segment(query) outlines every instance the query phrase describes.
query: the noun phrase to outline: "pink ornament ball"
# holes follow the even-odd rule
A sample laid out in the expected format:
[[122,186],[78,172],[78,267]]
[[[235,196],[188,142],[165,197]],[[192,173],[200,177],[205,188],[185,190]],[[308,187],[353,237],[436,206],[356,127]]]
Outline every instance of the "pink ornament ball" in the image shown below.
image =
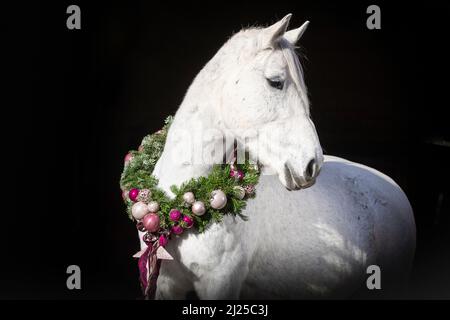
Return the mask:
[[143,202],[135,202],[131,208],[131,212],[133,217],[137,220],[141,220],[149,211],[147,205]]
[[162,235],[159,238],[159,245],[163,247],[164,247],[168,244],[168,240],[166,236]]
[[183,229],[180,225],[176,225],[174,226],[173,226],[171,230],[172,232],[173,233],[177,235],[181,234],[182,232],[183,234]]
[[133,159],[133,157],[131,153],[127,153],[124,159],[125,166],[126,165]]
[[218,189],[213,191],[212,191],[211,195],[210,204],[212,208],[216,209],[220,209],[224,208],[227,203],[227,199],[226,195],[222,190]]
[[183,196],[183,200],[188,204],[193,204],[195,201],[195,197],[193,193],[194,192],[185,192]]
[[160,223],[160,219],[158,215],[154,213],[150,213],[148,214],[143,217],[142,222],[147,231],[151,232],[155,232],[158,231]]
[[192,211],[195,215],[199,216],[203,215],[206,211],[206,209],[204,203],[200,201],[195,201],[192,206]]
[[185,228],[191,228],[193,226],[194,222],[192,218],[188,216],[184,216],[182,220],[184,224]]
[[173,222],[178,221],[180,220],[182,215],[180,211],[175,209],[172,209],[169,214],[169,216],[170,220],[175,221]]
[[130,200],[133,200],[131,201],[136,202],[137,198],[139,194],[139,189],[135,188],[134,188],[130,190],[128,195]]
[[230,172],[230,177],[240,180],[242,180],[243,179],[245,175],[244,175],[243,171],[239,170],[232,169]]
[[149,211],[154,213],[158,211],[160,207],[159,206],[158,202],[154,201],[151,201],[148,205],[148,207]]

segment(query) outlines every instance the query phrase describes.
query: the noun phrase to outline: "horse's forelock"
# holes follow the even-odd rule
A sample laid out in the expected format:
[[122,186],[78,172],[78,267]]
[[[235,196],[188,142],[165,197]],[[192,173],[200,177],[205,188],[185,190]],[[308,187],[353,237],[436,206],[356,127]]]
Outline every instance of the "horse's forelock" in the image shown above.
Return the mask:
[[290,75],[295,84],[306,107],[310,106],[309,105],[307,90],[304,80],[303,69],[293,45],[289,43],[286,39],[282,38],[278,43],[279,44],[279,48],[282,52],[287,64]]

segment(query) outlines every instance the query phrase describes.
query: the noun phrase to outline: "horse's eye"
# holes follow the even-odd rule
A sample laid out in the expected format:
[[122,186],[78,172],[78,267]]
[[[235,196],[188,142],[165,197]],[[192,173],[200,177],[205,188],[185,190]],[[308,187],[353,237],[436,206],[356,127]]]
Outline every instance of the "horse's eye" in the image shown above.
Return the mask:
[[279,90],[282,90],[284,85],[284,81],[280,79],[267,79],[268,82],[270,86]]

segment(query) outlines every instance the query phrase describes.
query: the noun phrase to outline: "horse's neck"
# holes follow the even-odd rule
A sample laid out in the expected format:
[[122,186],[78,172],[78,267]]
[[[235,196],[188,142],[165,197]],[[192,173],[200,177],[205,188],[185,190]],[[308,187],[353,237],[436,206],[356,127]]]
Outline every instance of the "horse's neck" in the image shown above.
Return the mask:
[[[212,163],[205,163],[201,153],[207,148],[211,149],[215,143],[222,143],[222,141],[214,141],[204,142],[205,132],[211,129],[218,128],[219,124],[215,115],[218,111],[222,81],[220,78],[224,73],[221,69],[223,66],[223,50],[219,50],[217,54],[211,59],[199,73],[188,90],[184,99],[177,112],[169,130],[167,142],[162,155],[155,166],[153,174],[159,179],[159,186],[171,196],[170,186],[174,185],[178,186],[189,179],[207,175],[212,168]],[[190,163],[186,163],[185,159],[181,159],[176,155],[178,150],[186,150],[192,153],[192,157]]]
[[[199,164],[192,160],[195,160],[182,157],[186,155],[185,150],[192,150],[190,145],[192,142],[192,138],[180,134],[176,141],[168,144],[165,146],[164,151],[155,166],[153,174],[158,178],[159,182],[158,186],[170,195],[171,195],[170,187],[173,185],[179,186],[184,182],[188,181],[192,178],[207,175],[211,169],[210,165]],[[172,130],[176,130],[179,128],[171,128],[168,134],[173,134]],[[177,126],[176,121],[171,126]],[[187,133],[191,130],[187,129]]]
[[[204,148],[204,132],[209,128],[214,127],[214,121],[210,116],[210,112],[206,112],[210,103],[205,95],[197,91],[199,89],[191,88],[176,114],[169,130],[165,148],[160,158],[156,164],[153,174],[158,178],[159,182],[158,186],[171,195],[170,187],[173,185],[179,186],[183,183],[200,176],[206,176],[212,168],[212,164],[202,162],[202,152]],[[192,96],[197,97],[202,97],[193,102]]]

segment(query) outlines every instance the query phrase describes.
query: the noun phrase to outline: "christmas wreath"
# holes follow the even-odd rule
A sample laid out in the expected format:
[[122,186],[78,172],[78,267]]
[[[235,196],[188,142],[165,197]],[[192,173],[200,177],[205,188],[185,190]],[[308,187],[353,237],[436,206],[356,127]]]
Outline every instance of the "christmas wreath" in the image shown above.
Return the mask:
[[164,149],[168,131],[173,118],[168,117],[163,128],[159,131],[144,137],[140,146],[137,151],[131,151],[126,155],[124,168],[120,181],[123,198],[129,218],[135,221],[138,230],[144,233],[143,240],[147,245],[146,249],[138,253],[141,283],[145,296],[150,298],[154,296],[160,261],[157,255],[158,251],[167,245],[170,239],[179,235],[188,229],[194,228],[201,234],[211,223],[220,222],[224,214],[238,215],[246,221],[246,217],[240,212],[244,209],[247,199],[254,196],[255,186],[258,182],[259,174],[258,166],[247,161],[243,164],[234,163],[214,165],[210,174],[205,177],[194,178],[184,183],[180,186],[174,186],[170,188],[174,196],[170,197],[158,187],[158,179],[151,174]]

